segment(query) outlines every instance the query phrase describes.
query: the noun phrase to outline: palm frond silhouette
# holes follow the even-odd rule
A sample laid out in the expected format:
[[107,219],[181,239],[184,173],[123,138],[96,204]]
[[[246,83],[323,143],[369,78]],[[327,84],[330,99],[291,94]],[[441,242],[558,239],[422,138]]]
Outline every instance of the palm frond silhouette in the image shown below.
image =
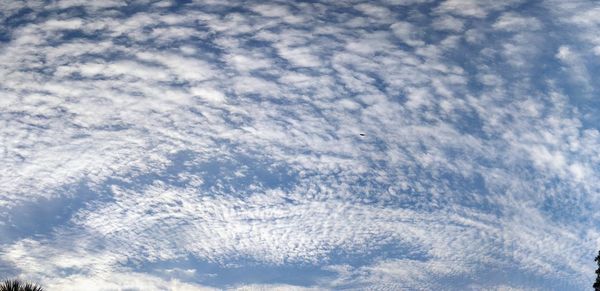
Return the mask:
[[7,280],[4,280],[4,281],[0,283],[0,291],[44,291],[44,289],[40,286],[33,283],[27,282],[23,282],[19,280],[15,279],[9,280],[11,279]]

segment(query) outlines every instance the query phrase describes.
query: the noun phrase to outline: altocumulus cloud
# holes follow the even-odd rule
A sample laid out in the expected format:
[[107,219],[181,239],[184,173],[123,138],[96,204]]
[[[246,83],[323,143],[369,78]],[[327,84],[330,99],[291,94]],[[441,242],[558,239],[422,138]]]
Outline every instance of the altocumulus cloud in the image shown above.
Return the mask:
[[600,5],[593,1],[437,1],[429,0],[333,1],[3,1],[0,5],[0,215],[0,271],[30,279],[56,290],[208,290],[226,288],[243,290],[402,289],[539,289],[578,290],[592,286],[593,256],[600,243],[598,207],[600,147],[598,90]]

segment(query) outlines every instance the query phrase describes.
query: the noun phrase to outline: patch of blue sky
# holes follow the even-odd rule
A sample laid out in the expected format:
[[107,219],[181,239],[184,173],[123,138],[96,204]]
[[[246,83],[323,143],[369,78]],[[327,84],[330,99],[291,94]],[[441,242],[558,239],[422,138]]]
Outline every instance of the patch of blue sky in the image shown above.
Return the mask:
[[311,286],[316,285],[319,281],[335,275],[333,271],[321,270],[318,266],[310,265],[270,265],[253,262],[251,258],[244,260],[240,259],[238,263],[234,261],[229,262],[225,265],[217,263],[203,261],[193,257],[190,257],[185,259],[172,261],[144,262],[140,264],[132,263],[125,265],[137,271],[150,273],[168,279],[191,280],[199,284],[220,288],[231,288],[246,284],[286,284],[300,286]]
[[33,201],[29,201],[23,204],[5,211],[2,215],[5,220],[0,227],[0,232],[4,234],[0,239],[3,244],[13,243],[18,240],[26,238],[46,238],[52,235],[53,231],[58,227],[68,224],[74,214],[82,208],[88,207],[87,203],[91,201],[98,202],[106,200],[108,196],[100,191],[95,191],[86,186],[83,182],[76,185],[68,186],[61,189],[60,198],[43,198]]

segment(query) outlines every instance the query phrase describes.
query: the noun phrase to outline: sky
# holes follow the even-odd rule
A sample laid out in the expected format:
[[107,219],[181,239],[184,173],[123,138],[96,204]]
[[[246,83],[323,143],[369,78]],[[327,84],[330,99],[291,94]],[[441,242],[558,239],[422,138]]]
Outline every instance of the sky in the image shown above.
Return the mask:
[[36,281],[50,290],[588,290],[594,282],[595,257],[600,247],[600,86],[600,3],[592,0],[450,0],[162,1],[0,0],[0,275]]

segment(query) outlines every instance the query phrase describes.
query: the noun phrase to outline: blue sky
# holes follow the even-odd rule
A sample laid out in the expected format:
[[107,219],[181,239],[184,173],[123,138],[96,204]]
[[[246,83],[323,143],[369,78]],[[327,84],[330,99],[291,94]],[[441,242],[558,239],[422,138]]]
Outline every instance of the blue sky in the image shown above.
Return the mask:
[[244,1],[0,1],[0,274],[37,281],[51,290],[366,290],[579,290],[591,288],[594,278],[594,258],[600,245],[599,131],[600,5],[597,1],[519,0]]

